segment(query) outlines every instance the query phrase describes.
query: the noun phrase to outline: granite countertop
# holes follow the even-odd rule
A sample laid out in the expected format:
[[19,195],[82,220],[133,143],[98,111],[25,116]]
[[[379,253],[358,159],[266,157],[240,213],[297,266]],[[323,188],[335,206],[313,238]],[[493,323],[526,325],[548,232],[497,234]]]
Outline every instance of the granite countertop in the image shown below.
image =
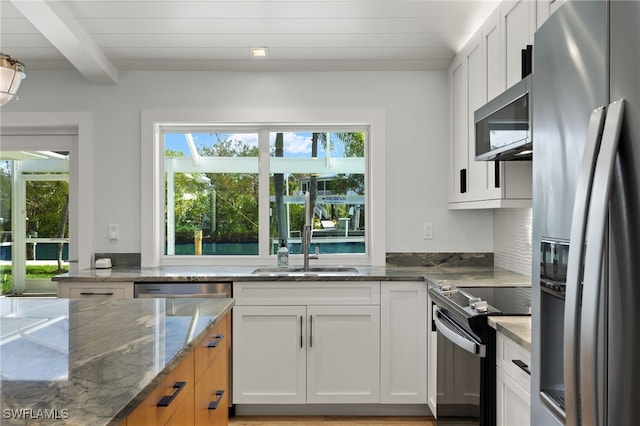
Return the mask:
[[283,274],[254,274],[253,271],[259,266],[160,266],[141,268],[118,268],[103,270],[90,269],[78,272],[59,275],[54,280],[70,282],[202,282],[215,280],[232,282],[251,281],[316,281],[320,280],[331,281],[422,281],[426,279],[432,284],[445,283],[463,286],[485,286],[506,285],[531,286],[530,277],[491,266],[468,266],[464,267],[446,266],[410,267],[387,267],[355,266],[357,273],[347,274],[342,273],[317,275]]
[[514,341],[521,346],[530,351],[531,349],[531,316],[488,316],[488,324]]
[[0,382],[2,425],[60,424],[65,425],[96,425],[119,424],[189,352],[206,329],[231,309],[234,299],[222,298],[146,299],[105,299],[99,300],[71,299],[0,298]]

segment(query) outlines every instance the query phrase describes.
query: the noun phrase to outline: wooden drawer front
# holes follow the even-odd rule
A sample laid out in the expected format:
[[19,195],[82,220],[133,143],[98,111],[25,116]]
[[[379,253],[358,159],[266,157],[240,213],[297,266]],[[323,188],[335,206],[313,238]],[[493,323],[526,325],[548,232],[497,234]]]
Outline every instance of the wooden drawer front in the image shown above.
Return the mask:
[[229,342],[231,337],[227,325],[229,315],[225,314],[213,328],[198,343],[195,349],[195,377],[197,381],[211,363],[222,353],[227,351],[230,346]]
[[227,425],[228,420],[229,390],[229,373],[228,354],[225,352],[221,352],[204,372],[196,384],[195,417],[195,425]]
[[[194,357],[193,352],[190,352],[183,360],[151,393],[133,412],[127,419],[127,425],[151,425],[156,426],[165,424],[180,405],[194,389],[194,382],[193,369]],[[159,407],[158,403],[163,397],[176,394],[176,388],[173,387],[180,382],[186,382],[182,388],[166,407]]]
[[522,387],[529,392],[530,390],[530,382],[531,376],[523,370],[527,368],[530,372],[531,360],[530,352],[507,337],[500,333],[497,333],[497,347],[496,358],[497,366],[501,368],[504,372],[510,376]]
[[237,305],[355,305],[359,304],[376,305],[380,303],[380,283],[371,281],[346,282],[342,281],[319,281],[287,282],[271,281],[269,282],[256,282],[234,283],[233,295]]
[[164,426],[181,426],[194,425],[194,391],[190,390],[185,398],[176,409],[173,414]]

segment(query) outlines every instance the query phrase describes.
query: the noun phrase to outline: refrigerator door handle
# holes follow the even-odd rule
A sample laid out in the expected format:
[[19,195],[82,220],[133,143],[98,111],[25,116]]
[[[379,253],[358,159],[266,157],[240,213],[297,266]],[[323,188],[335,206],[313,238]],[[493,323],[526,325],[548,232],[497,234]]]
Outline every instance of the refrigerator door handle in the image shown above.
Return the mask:
[[599,390],[606,385],[602,377],[598,377],[598,327],[600,312],[600,296],[603,284],[603,260],[606,228],[608,219],[608,208],[614,162],[617,154],[624,109],[624,99],[609,105],[594,177],[587,225],[585,263],[582,296],[582,315],[580,315],[580,358],[579,362],[580,374],[580,403],[581,423],[585,425],[599,425],[602,403],[599,399]]
[[[580,169],[578,176],[573,212],[568,259],[566,283],[564,329],[564,357],[565,413],[567,425],[578,424],[579,396],[578,382],[579,374],[578,356],[579,352],[579,327],[580,318],[579,304],[583,274],[585,239],[587,216],[595,166],[601,142],[606,107],[602,106],[594,110],[591,115],[587,132],[587,138]],[[555,410],[558,407],[549,407]]]

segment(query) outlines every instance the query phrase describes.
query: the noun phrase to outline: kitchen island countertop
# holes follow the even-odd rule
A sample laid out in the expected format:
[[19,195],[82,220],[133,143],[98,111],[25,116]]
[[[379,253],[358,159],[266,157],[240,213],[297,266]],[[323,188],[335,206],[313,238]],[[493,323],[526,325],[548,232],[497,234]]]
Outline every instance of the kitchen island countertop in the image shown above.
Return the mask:
[[232,308],[233,298],[145,299],[103,299],[99,301],[82,299],[13,298],[4,296],[0,301],[0,381],[2,425],[62,424],[67,425],[119,425],[144,399],[168,373],[188,355],[200,337]]

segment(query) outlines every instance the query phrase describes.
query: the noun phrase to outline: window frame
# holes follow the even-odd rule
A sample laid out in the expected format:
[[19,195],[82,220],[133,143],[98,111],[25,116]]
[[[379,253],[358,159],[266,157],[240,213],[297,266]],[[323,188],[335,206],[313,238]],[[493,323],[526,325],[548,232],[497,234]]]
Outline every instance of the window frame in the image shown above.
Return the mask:
[[[321,130],[325,131],[355,129],[368,133],[368,143],[365,152],[365,195],[367,227],[365,233],[367,252],[363,254],[326,254],[316,263],[329,265],[340,264],[384,266],[386,257],[385,242],[385,116],[382,110],[226,110],[204,111],[142,111],[141,174],[141,261],[143,267],[170,265],[265,265],[275,264],[275,256],[268,253],[269,226],[261,226],[259,230],[259,254],[239,256],[164,256],[164,150],[163,129],[191,132],[217,130],[259,131],[259,138],[267,137],[267,143],[259,144],[259,206],[269,206],[269,132]],[[259,223],[269,223],[269,208],[259,207]],[[291,264],[302,263],[302,256],[292,255]]]

